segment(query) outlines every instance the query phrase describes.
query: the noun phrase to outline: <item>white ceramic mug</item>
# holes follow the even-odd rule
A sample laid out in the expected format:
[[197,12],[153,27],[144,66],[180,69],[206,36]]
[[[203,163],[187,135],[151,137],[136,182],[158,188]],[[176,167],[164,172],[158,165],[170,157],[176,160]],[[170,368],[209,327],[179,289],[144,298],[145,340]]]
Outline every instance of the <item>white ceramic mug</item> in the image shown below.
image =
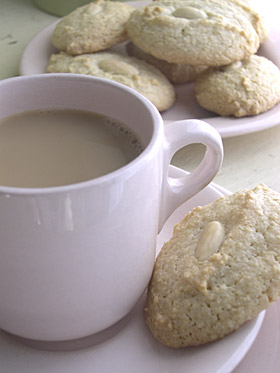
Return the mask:
[[[220,167],[223,156],[222,142],[217,130],[205,123],[194,119],[164,125],[157,109],[145,98],[133,90],[115,82],[88,76],[69,74],[43,74],[8,79],[0,81],[0,118],[30,110],[56,108],[67,108],[91,111],[113,117],[129,125],[142,139],[145,149],[135,160],[110,174],[88,181],[66,186],[43,188],[16,188],[0,186],[0,328],[16,335],[37,340],[54,341],[75,339],[101,331],[119,320],[130,311],[147,287],[154,264],[157,233],[168,216],[182,203],[199,191],[213,179]],[[186,177],[178,179],[168,178],[168,169],[172,156],[177,150],[190,143],[202,143],[206,145],[205,156],[198,168]]]

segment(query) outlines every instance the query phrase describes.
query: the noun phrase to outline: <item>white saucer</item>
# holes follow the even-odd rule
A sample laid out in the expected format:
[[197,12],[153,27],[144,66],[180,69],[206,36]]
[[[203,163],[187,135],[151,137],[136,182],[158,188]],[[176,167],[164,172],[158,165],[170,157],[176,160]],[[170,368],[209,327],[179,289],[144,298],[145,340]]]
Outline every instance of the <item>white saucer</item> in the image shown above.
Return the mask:
[[[280,103],[272,109],[262,114],[256,116],[240,118],[241,119],[216,116],[212,113],[201,108],[197,103],[193,93],[194,84],[185,84],[175,86],[177,97],[176,102],[172,108],[162,114],[165,123],[172,121],[184,119],[202,119],[214,126],[219,132],[222,137],[229,137],[251,133],[263,130],[280,124]],[[45,73],[50,54],[57,51],[51,46],[51,36],[57,22],[56,21],[39,32],[30,42],[25,49],[21,59],[20,68],[20,74],[25,75]],[[270,34],[269,38],[260,49],[259,54],[271,59],[280,68],[280,51],[279,47],[280,41],[280,29],[278,20],[273,16],[275,8],[278,4],[271,0],[267,0],[263,6],[266,8],[265,13],[269,15],[270,22]],[[127,3],[135,7],[147,5],[151,1],[132,1]],[[113,49],[123,53],[124,50],[122,46],[118,46]]]
[[[77,341],[48,343],[23,340],[9,335],[0,331],[0,371],[16,373],[90,373],[94,372],[103,373],[179,373],[183,372],[200,373],[227,373],[232,371],[242,359],[250,348],[256,337],[262,324],[265,312],[260,313],[258,317],[243,325],[240,329],[219,341],[199,347],[175,350],[163,346],[152,337],[145,324],[143,312],[145,297],[144,295],[132,312],[124,319],[117,324],[103,332]],[[188,211],[197,205],[207,204],[221,196],[230,192],[212,183],[198,194],[175,211],[168,220],[159,235],[157,248],[160,249],[164,241],[170,238],[174,224],[181,220]],[[172,166],[170,172],[173,177],[180,176],[181,171]]]

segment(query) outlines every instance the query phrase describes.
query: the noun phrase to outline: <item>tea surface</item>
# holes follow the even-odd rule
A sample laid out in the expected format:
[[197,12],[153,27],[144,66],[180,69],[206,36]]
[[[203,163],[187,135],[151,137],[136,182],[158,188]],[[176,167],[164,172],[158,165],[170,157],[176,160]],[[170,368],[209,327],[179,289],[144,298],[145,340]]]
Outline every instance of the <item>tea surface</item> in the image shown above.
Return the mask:
[[92,179],[113,171],[127,164],[140,154],[142,150],[141,142],[137,137],[126,125],[108,117],[95,113],[76,110],[69,110],[60,109],[47,111],[31,111],[16,115],[0,120],[0,185],[15,187],[49,187],[66,185]]

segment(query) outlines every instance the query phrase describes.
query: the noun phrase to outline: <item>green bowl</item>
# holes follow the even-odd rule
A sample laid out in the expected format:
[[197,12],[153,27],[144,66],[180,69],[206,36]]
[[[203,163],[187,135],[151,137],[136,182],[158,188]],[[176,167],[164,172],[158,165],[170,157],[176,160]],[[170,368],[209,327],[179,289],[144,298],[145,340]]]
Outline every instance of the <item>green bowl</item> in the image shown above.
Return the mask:
[[76,8],[91,2],[91,0],[33,0],[33,2],[36,6],[42,10],[54,15],[61,16],[63,16],[71,12]]

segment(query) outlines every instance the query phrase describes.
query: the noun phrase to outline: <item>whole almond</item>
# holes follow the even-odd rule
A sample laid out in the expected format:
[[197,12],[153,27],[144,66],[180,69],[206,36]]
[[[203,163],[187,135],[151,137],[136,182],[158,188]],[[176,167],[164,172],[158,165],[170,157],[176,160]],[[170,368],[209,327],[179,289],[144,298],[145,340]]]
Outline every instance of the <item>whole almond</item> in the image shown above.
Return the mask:
[[130,65],[130,64],[123,61],[119,61],[115,60],[112,58],[105,58],[99,62],[99,67],[104,71],[109,72],[115,74],[120,74],[130,76],[134,75],[138,75],[139,73],[138,69],[134,66]]
[[202,19],[207,18],[207,14],[202,10],[193,7],[187,6],[179,8],[177,8],[172,14],[173,16],[177,18],[194,19]]
[[214,253],[218,252],[225,235],[223,226],[220,222],[216,221],[212,221],[206,225],[199,239],[195,252],[195,257],[199,260],[204,260],[210,257]]

